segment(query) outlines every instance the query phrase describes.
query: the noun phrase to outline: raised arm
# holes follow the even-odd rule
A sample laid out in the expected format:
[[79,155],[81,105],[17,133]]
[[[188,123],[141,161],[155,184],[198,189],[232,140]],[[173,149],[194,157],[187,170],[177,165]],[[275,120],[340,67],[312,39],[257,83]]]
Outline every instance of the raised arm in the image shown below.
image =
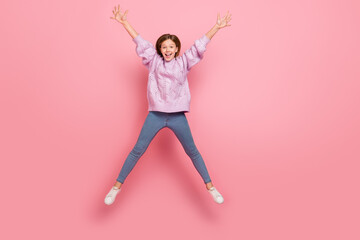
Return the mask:
[[231,16],[228,11],[225,17],[221,18],[219,14],[218,13],[218,18],[216,23],[212,29],[201,37],[200,39],[196,40],[192,47],[184,52],[183,56],[181,57],[183,60],[188,71],[203,58],[204,52],[206,51],[206,47],[207,45],[218,30],[231,25],[228,24],[231,19]]
[[230,15],[228,11],[227,14],[222,18],[220,18],[220,14],[217,15],[217,20],[216,24],[212,27],[210,31],[206,33],[206,35],[210,40],[216,34],[219,29],[229,26],[231,26],[231,25],[227,23],[229,23],[231,19],[231,13]]
[[115,9],[113,11],[114,16],[109,18],[116,20],[121,23],[132,38],[133,40],[136,44],[136,52],[142,59],[143,64],[149,67],[157,53],[156,50],[152,44],[146,40],[142,38],[129,23],[127,20],[127,16],[128,10],[127,10],[123,13],[122,14],[120,10],[120,6],[119,4],[117,8],[115,5]]
[[109,18],[116,20],[121,23],[132,38],[134,39],[138,34],[135,30],[129,23],[127,20],[127,16],[128,10],[127,10],[123,13],[122,14],[120,10],[120,6],[119,4],[117,9],[115,5],[115,7],[113,11],[114,16]]

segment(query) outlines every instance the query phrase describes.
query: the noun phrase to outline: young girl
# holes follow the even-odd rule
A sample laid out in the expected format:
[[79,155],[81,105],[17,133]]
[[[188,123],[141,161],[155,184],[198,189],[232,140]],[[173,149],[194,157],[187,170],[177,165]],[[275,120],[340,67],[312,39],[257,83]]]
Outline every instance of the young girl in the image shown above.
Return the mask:
[[152,140],[160,129],[167,127],[170,128],[175,134],[181,143],[185,151],[192,161],[196,169],[202,177],[208,191],[212,196],[215,202],[221,204],[224,200],[222,196],[213,185],[204,162],[194,143],[186,117],[184,113],[189,111],[190,101],[190,94],[187,77],[189,70],[202,59],[207,45],[218,30],[228,26],[231,19],[229,13],[221,19],[218,13],[216,25],[208,32],[199,39],[195,41],[194,45],[180,56],[181,43],[175,35],[167,34],[162,35],[157,41],[155,47],[149,42],[143,39],[134,29],[127,20],[127,10],[123,13],[121,13],[119,4],[113,11],[114,16],[110,18],[121,23],[133,39],[136,44],[136,52],[142,59],[143,64],[149,69],[147,97],[149,106],[149,111],[137,141],[134,147],[126,159],[115,183],[105,198],[105,204],[109,205],[113,203],[125,180],[139,159],[144,153]]

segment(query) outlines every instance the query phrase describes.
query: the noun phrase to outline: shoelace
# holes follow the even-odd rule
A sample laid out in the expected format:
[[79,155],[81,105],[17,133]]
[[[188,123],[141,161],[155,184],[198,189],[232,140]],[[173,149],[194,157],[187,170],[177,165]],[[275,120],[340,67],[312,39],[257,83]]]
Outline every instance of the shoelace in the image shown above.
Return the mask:
[[113,197],[113,195],[117,193],[120,189],[116,189],[112,188],[110,192],[108,193],[107,197]]
[[221,194],[218,192],[217,192],[215,188],[210,189],[209,190],[212,194],[212,196],[213,194],[215,198],[221,198]]

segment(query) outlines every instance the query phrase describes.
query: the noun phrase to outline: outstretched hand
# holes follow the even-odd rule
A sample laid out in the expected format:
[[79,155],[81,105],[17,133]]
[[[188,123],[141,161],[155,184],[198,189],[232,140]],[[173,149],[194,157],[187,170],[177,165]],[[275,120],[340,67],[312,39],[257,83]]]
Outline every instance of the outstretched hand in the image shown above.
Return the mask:
[[229,10],[226,15],[222,18],[220,18],[220,14],[218,12],[217,18],[217,22],[216,24],[219,29],[229,26],[230,26],[232,25],[228,24],[230,22],[231,18],[231,14],[229,14]]
[[115,7],[113,11],[112,11],[114,15],[115,16],[111,17],[110,18],[115,20],[123,24],[123,23],[127,21],[127,16],[128,10],[127,10],[123,13],[122,14],[120,10],[120,6],[119,4],[117,9],[115,5]]

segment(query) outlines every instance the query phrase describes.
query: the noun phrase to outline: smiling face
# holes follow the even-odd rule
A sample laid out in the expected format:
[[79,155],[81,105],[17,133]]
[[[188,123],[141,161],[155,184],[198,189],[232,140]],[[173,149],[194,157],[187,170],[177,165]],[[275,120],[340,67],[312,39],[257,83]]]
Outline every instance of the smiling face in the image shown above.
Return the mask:
[[175,42],[170,39],[164,40],[161,44],[160,50],[162,55],[166,61],[170,61],[175,58],[175,56],[178,50],[178,48],[175,43]]

